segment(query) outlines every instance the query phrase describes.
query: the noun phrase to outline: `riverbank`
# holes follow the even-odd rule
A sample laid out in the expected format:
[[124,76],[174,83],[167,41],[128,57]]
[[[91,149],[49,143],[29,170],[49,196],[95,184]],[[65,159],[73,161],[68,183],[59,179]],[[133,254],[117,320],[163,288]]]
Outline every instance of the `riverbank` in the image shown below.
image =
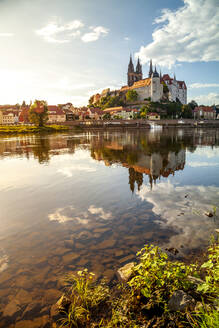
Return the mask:
[[41,133],[58,132],[62,132],[70,130],[68,126],[58,125],[48,125],[41,127],[29,125],[13,125],[9,126],[5,125],[6,126],[0,126],[0,135],[3,134],[22,134],[37,133]]
[[114,328],[118,327],[141,328],[189,327],[210,328],[217,327],[219,323],[218,305],[218,276],[219,246],[218,241],[212,240],[202,263],[195,263],[187,265],[183,262],[171,260],[166,252],[157,247],[147,245],[138,253],[139,261],[130,263],[119,269],[117,273],[121,283],[111,288],[103,281],[97,284],[93,282],[94,274],[85,269],[74,274],[68,274],[64,279],[65,292],[59,300],[51,309],[51,316],[53,320],[53,327],[83,327]]

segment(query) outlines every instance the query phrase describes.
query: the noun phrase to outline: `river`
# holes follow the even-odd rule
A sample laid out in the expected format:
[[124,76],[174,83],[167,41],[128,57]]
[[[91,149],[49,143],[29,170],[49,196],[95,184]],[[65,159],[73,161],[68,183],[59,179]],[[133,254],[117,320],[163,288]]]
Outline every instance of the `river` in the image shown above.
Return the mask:
[[[219,129],[171,129],[162,131],[133,130],[112,132],[108,131],[43,135],[32,135],[0,137],[0,190],[1,194],[0,211],[0,327],[16,327],[15,322],[48,316],[51,306],[61,294],[62,285],[61,278],[68,271],[74,272],[85,267],[96,274],[96,280],[105,277],[110,284],[115,278],[116,269],[133,260],[137,251],[149,242],[165,248],[177,248],[179,259],[193,258],[208,244],[210,236],[218,226],[219,186]],[[212,217],[208,217],[205,212],[217,213]]]

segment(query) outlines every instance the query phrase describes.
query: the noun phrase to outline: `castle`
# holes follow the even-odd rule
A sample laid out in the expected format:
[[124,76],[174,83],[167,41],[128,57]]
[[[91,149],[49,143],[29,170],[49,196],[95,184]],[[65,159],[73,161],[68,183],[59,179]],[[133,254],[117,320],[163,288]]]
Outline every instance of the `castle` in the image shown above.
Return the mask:
[[121,88],[121,90],[125,90],[134,89],[138,94],[138,100],[142,101],[149,98],[153,101],[156,102],[161,100],[163,96],[163,86],[166,85],[169,91],[168,94],[168,99],[171,101],[179,101],[183,104],[187,104],[187,89],[186,85],[184,81],[177,81],[174,73],[174,78],[172,78],[167,74],[162,75],[161,72],[159,75],[156,69],[156,64],[154,70],[153,69],[152,59],[150,62],[148,78],[143,79],[142,68],[138,57],[137,65],[136,66],[136,70],[134,70],[134,66],[132,61],[132,57],[130,55],[130,59],[128,67],[127,78],[127,86]]
[[136,68],[135,70],[131,55],[128,66],[127,79],[127,85],[122,87],[118,90],[111,91],[109,88],[104,90],[101,94],[96,94],[91,97],[92,99],[91,103],[96,104],[103,97],[107,95],[125,97],[125,94],[130,90],[135,90],[138,95],[138,103],[148,100],[155,102],[161,101],[164,97],[165,92],[165,100],[167,97],[169,101],[179,101],[183,104],[187,104],[187,89],[186,85],[184,81],[177,81],[174,73],[174,78],[172,78],[167,74],[162,75],[160,71],[160,74],[157,73],[156,64],[153,70],[152,60],[150,60],[149,71],[147,78],[143,78],[142,66],[138,57]]

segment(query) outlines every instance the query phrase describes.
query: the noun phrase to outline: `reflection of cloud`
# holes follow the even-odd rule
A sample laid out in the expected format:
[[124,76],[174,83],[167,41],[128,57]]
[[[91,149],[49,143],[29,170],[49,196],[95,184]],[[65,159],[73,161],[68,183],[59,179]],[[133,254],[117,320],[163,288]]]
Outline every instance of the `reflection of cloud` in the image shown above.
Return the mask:
[[98,208],[93,205],[91,205],[88,209],[89,212],[94,215],[94,214],[99,215],[99,217],[105,220],[110,219],[112,218],[112,214],[113,213],[109,212],[108,213],[103,210],[103,208]]
[[0,273],[7,269],[8,265],[9,258],[8,257],[1,249],[0,252]]
[[[48,215],[49,220],[52,221],[56,221],[62,224],[68,222],[73,221],[80,224],[85,225],[87,225],[91,220],[91,214],[96,215],[96,219],[102,219],[106,220],[114,218],[113,217],[111,212],[107,212],[102,208],[98,208],[93,205],[91,205],[88,209],[88,211],[79,211],[72,206],[67,206],[63,208],[59,208],[57,209],[52,213]],[[93,217],[92,220],[93,222]]]
[[72,177],[73,176],[73,172],[76,171],[91,172],[95,172],[96,170],[96,168],[92,168],[92,167],[86,165],[76,164],[68,167],[66,167],[59,169],[58,168],[58,172],[63,174],[64,175],[68,177]]
[[212,232],[216,227],[214,220],[206,216],[203,212],[212,210],[212,206],[218,204],[219,194],[219,188],[212,186],[207,187],[201,186],[178,186],[168,182],[162,182],[154,187],[153,192],[146,185],[142,186],[141,190],[136,192],[142,201],[146,200],[148,202],[152,203],[153,207],[152,211],[161,218],[158,222],[165,228],[170,227],[174,228],[177,232],[176,236],[171,237],[169,244],[175,247],[180,247],[180,245],[189,246],[189,248],[198,248],[208,241]]
[[87,224],[89,221],[86,219],[81,218],[76,216],[74,216],[74,207],[70,206],[63,208],[58,208],[55,212],[48,215],[50,221],[57,221],[60,223],[65,223],[70,221],[74,221],[81,224]]
[[188,162],[187,165],[193,167],[212,167],[219,166],[219,163],[215,163],[203,162]]
[[195,150],[194,155],[199,155],[203,157],[201,158],[207,158],[205,157],[209,158],[218,157],[219,159],[219,147],[217,148],[213,148],[213,149],[209,147],[204,149],[201,147],[199,147]]

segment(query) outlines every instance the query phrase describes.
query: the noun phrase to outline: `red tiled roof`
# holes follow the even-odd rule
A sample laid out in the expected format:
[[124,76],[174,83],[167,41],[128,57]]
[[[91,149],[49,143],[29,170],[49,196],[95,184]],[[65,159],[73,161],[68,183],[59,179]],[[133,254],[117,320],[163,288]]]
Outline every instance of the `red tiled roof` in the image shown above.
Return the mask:
[[51,115],[65,115],[64,111],[60,108],[58,106],[50,105],[48,107],[48,114]]

